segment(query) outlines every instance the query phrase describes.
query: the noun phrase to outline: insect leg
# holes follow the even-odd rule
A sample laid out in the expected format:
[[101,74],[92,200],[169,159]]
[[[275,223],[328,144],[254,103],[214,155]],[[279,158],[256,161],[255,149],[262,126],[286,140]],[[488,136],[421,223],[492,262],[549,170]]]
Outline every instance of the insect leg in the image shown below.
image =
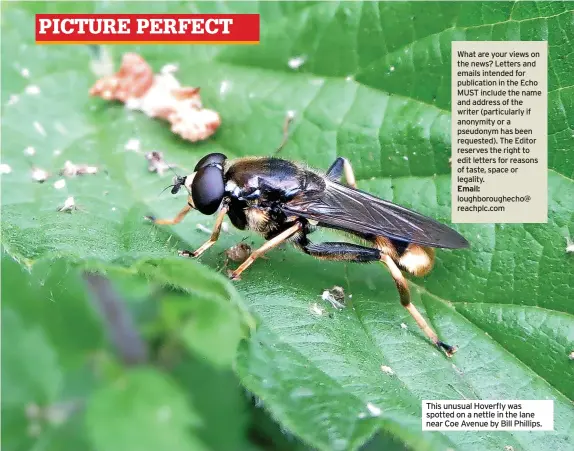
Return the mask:
[[170,219],[157,219],[152,216],[146,216],[145,218],[152,221],[154,224],[163,225],[172,225],[177,224],[182,221],[185,216],[193,209],[188,203],[174,218]]
[[331,179],[339,181],[344,173],[347,184],[352,187],[356,189],[356,181],[352,167],[350,163],[347,159],[342,157],[338,157],[328,170],[326,174]]
[[211,247],[218,239],[223,221],[224,218],[229,209],[228,205],[224,204],[221,208],[217,216],[212,233],[209,239],[194,252],[186,251],[180,251],[180,256],[193,257],[198,257]]
[[342,242],[326,242],[314,244],[310,243],[300,247],[306,253],[318,259],[338,261],[345,261],[363,263],[378,261],[381,259],[381,252],[377,249],[362,246],[350,243]]
[[399,294],[401,303],[411,315],[423,331],[431,340],[436,346],[445,350],[447,356],[451,356],[457,349],[439,340],[437,335],[427,323],[418,310],[410,300],[410,293],[407,281],[398,267],[391,257],[389,255],[383,254],[380,260],[388,267],[397,287]]
[[260,247],[251,253],[251,254],[236,270],[231,273],[230,278],[233,280],[238,280],[240,275],[258,258],[262,257],[264,253],[276,247],[297,233],[302,229],[302,224],[296,223],[273,238],[267,241]]

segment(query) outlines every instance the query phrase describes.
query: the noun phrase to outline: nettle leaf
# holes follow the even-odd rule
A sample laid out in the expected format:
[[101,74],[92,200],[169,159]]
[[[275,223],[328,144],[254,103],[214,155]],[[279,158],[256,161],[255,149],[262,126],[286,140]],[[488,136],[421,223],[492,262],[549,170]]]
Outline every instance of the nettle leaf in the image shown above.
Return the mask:
[[3,373],[2,396],[2,413],[7,420],[3,425],[2,446],[11,450],[39,448],[46,449],[77,449],[85,446],[85,433],[82,425],[81,404],[95,384],[95,377],[89,370],[89,364],[93,362],[93,356],[105,349],[101,327],[87,301],[85,290],[78,272],[62,261],[37,264],[30,273],[18,263],[3,255],[1,263],[2,283],[2,357]]
[[[444,339],[460,347],[451,361],[432,348],[400,305],[394,284],[380,265],[360,266],[319,262],[291,250],[275,251],[252,267],[236,287],[251,312],[261,321],[256,333],[241,346],[236,368],[245,386],[263,400],[264,405],[281,424],[318,449],[356,449],[381,428],[414,449],[501,450],[507,445],[523,450],[572,449],[574,367],[567,354],[574,348],[574,259],[565,252],[566,238],[574,235],[574,142],[573,13],[572,3],[420,2],[358,2],[162,3],[144,4],[108,2],[73,5],[75,10],[103,12],[260,12],[262,33],[260,46],[119,46],[108,49],[117,65],[123,51],[138,51],[158,70],[166,63],[179,63],[178,77],[187,85],[201,86],[204,103],[222,114],[222,127],[210,141],[191,145],[172,135],[165,124],[86,95],[96,76],[90,72],[91,51],[85,47],[32,45],[33,12],[66,12],[68,5],[9,4],[4,9],[2,35],[3,69],[3,160],[13,171],[3,176],[3,242],[10,254],[29,264],[44,256],[60,256],[74,261],[87,260],[109,267],[129,264],[151,277],[193,290],[195,273],[206,275],[197,262],[176,263],[175,250],[196,247],[208,237],[196,225],[211,227],[213,220],[193,212],[182,224],[168,229],[143,223],[142,215],[173,216],[184,204],[183,196],[159,195],[171,178],[147,173],[143,156],[123,149],[130,139],[138,139],[143,150],[162,150],[169,160],[189,169],[207,152],[223,151],[230,157],[271,154],[281,141],[283,121],[290,110],[296,114],[283,156],[326,169],[339,154],[352,160],[361,188],[448,223],[450,219],[450,49],[452,40],[549,40],[549,215],[547,224],[455,225],[472,243],[468,251],[438,251],[436,269],[424,279],[411,279],[412,298]],[[554,399],[555,432],[511,432],[421,433],[421,399],[463,399]],[[52,179],[42,185],[31,182],[25,148],[35,147],[34,164],[56,172],[66,160],[102,165],[107,172],[66,181],[66,189],[56,190]],[[221,270],[224,250],[247,235],[231,230],[202,261],[214,272]],[[351,297],[341,312],[321,303],[322,290],[340,284]],[[55,210],[71,194],[84,209],[66,215]],[[169,270],[157,263],[168,259]]]
[[169,449],[185,451],[204,450],[205,446],[194,436],[189,433],[189,428],[201,424],[198,416],[189,406],[182,389],[160,372],[152,369],[137,369],[126,373],[123,377],[94,393],[87,406],[86,421],[88,433],[96,450],[118,450],[133,449],[146,450]]

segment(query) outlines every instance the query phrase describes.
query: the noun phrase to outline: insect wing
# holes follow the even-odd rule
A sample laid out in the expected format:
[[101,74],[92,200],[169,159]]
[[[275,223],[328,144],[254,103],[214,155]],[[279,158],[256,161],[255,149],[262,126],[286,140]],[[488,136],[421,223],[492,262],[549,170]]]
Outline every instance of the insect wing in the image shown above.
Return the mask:
[[324,190],[309,191],[302,193],[286,204],[282,208],[287,215],[294,215],[316,221],[322,226],[351,231],[361,234],[382,236],[432,247],[445,248],[464,248],[469,246],[467,240],[451,228],[430,218],[403,207],[378,198],[367,193],[333,181],[325,180],[326,185]]

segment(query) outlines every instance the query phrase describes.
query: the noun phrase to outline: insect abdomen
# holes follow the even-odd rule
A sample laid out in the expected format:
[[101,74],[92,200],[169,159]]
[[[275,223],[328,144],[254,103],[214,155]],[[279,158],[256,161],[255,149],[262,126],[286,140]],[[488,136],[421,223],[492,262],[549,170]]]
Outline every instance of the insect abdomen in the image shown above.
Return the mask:
[[374,240],[375,246],[382,252],[390,256],[400,268],[408,272],[413,275],[420,277],[429,273],[434,266],[435,256],[435,252],[433,248],[428,247],[406,242],[393,240],[386,237],[378,236]]

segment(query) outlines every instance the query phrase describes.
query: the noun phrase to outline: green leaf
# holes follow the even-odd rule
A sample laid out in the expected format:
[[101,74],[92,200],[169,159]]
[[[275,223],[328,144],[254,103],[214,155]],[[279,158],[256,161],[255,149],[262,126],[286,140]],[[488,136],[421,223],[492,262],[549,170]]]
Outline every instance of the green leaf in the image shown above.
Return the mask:
[[247,398],[235,374],[230,370],[217,365],[212,365],[210,360],[204,358],[198,353],[197,357],[191,356],[176,366],[172,372],[172,376],[180,385],[190,401],[202,418],[202,426],[196,430],[198,435],[212,450],[229,450],[234,449],[247,451],[251,449],[248,444],[247,429],[249,425],[249,419],[247,409]]
[[166,320],[170,322],[173,329],[177,331],[178,338],[192,351],[204,357],[217,365],[228,366],[233,362],[237,348],[237,344],[242,337],[239,319],[236,312],[230,310],[225,299],[211,297],[185,297],[184,296],[165,296],[162,300],[162,314]]
[[87,408],[87,429],[96,450],[126,450],[130,449],[147,450],[167,449],[186,451],[206,449],[202,443],[190,433],[190,427],[198,424],[199,419],[189,406],[181,389],[160,372],[152,369],[138,369],[127,373],[122,377],[94,394]]
[[102,330],[89,305],[78,272],[62,261],[39,263],[30,273],[4,254],[2,258],[2,315],[3,319],[2,364],[3,368],[2,401],[2,413],[6,420],[3,424],[2,445],[7,450],[32,449],[59,449],[64,450],[82,448],[89,449],[82,424],[81,403],[95,384],[94,375],[87,369],[93,358],[103,347]]
[[[66,5],[10,4],[3,11],[2,50],[6,63],[2,68],[2,98],[18,95],[18,103],[3,106],[3,162],[14,170],[2,177],[3,242],[10,254],[29,265],[42,257],[60,256],[74,262],[87,261],[108,270],[122,266],[192,293],[197,284],[205,287],[242,306],[234,290],[200,265],[173,257],[177,249],[194,248],[208,237],[196,225],[212,226],[213,220],[194,212],[180,225],[168,229],[143,223],[142,215],[173,216],[185,203],[184,196],[158,195],[170,180],[147,172],[143,156],[123,149],[129,139],[139,139],[143,150],[161,149],[169,160],[189,169],[207,152],[223,151],[230,157],[271,154],[281,141],[282,125],[288,110],[296,114],[283,155],[325,170],[339,154],[351,159],[361,188],[448,223],[450,218],[450,54],[451,40],[549,40],[549,223],[454,226],[472,242],[469,251],[438,251],[435,271],[423,279],[411,279],[412,298],[442,338],[460,347],[450,362],[428,343],[399,303],[394,284],[379,265],[365,267],[315,261],[293,251],[271,253],[269,261],[258,261],[236,287],[261,326],[241,347],[236,369],[246,387],[260,397],[268,410],[285,427],[318,449],[357,449],[380,429],[414,449],[501,450],[507,445],[526,450],[572,449],[574,370],[567,353],[574,348],[574,283],[573,258],[565,252],[566,237],[574,235],[574,163],[572,127],[574,116],[573,8],[570,2],[344,2],[164,3],[145,4],[148,12],[259,12],[262,21],[260,46],[165,46],[115,47],[109,50],[117,64],[122,51],[139,51],[158,71],[164,63],[179,63],[178,77],[187,85],[201,86],[204,103],[222,114],[222,127],[211,141],[192,145],[175,138],[163,123],[86,96],[96,77],[89,71],[91,52],[85,47],[34,46],[32,41],[33,13],[63,11]],[[421,399],[554,399],[555,432],[511,432],[421,433]],[[32,183],[23,150],[30,145],[38,151],[32,162],[56,173],[66,160],[103,165],[108,172],[68,180],[65,190]],[[234,230],[224,235],[202,262],[216,271],[224,261],[220,252],[246,236]],[[352,297],[343,311],[334,311],[319,298],[323,290],[339,284]],[[133,3],[106,2],[73,6],[83,11],[134,12]],[[66,215],[55,210],[71,194],[83,209]],[[25,94],[29,84],[41,89],[38,95]],[[294,58],[302,64],[294,70],[288,63]],[[317,316],[316,302],[328,313]],[[34,121],[40,123],[46,134],[38,133]],[[30,79],[21,77],[23,67],[29,70]],[[380,365],[391,367],[394,374],[383,372]]]
[[[3,346],[3,365],[8,370],[4,374],[3,407],[22,406],[32,402],[43,405],[56,401],[63,384],[63,376],[57,360],[57,356],[47,341],[44,333],[38,327],[27,329],[18,314],[6,308],[3,313],[3,330],[4,338],[11,346]],[[20,356],[26,356],[25,360]]]
[[[77,367],[83,363],[86,354],[94,353],[104,345],[102,330],[96,313],[89,303],[84,284],[77,270],[64,260],[45,261],[33,267],[33,271],[29,272],[3,254],[2,262],[2,293],[5,306],[18,313],[27,326],[34,327],[40,323],[43,332],[58,351],[63,364],[72,367]],[[70,336],[74,336],[74,340],[70,340]]]

